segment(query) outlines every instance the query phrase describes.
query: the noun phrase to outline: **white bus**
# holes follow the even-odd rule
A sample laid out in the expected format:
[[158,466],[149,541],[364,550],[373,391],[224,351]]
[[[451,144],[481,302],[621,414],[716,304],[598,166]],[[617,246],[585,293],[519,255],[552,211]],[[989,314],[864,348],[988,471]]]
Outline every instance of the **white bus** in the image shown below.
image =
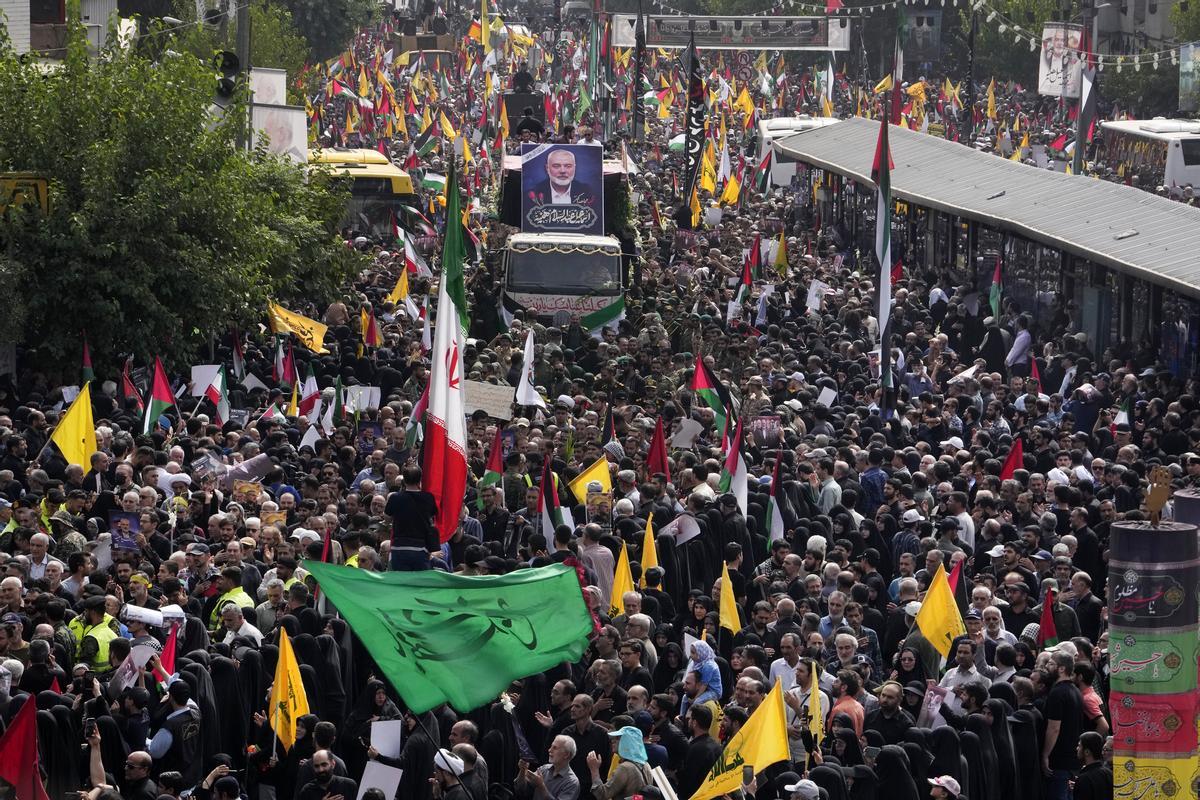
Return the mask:
[[1099,159],[1114,168],[1123,163],[1127,171],[1131,169],[1136,173],[1148,169],[1155,175],[1162,174],[1162,185],[1167,187],[1200,186],[1200,121],[1157,117],[1149,120],[1102,121],[1102,146]]
[[[758,125],[758,162],[760,163],[774,143],[794,134],[836,123],[838,118],[813,117],[804,115],[799,117],[779,117],[761,120]],[[796,173],[798,163],[777,150],[772,164],[771,183],[776,186],[788,186]]]

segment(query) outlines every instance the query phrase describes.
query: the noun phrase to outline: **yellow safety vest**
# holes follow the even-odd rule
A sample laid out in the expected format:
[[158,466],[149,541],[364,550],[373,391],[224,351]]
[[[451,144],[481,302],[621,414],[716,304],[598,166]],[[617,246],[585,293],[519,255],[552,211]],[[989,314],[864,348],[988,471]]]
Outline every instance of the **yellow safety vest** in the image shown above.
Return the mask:
[[[69,621],[67,626],[76,643],[76,660],[79,661],[79,649],[85,634],[86,617],[84,613],[79,613]],[[107,613],[105,613],[101,624],[107,626],[113,631],[114,635],[118,635],[118,632],[115,628],[115,619]]]
[[85,629],[81,638],[81,649],[83,640],[90,637],[98,643],[98,649],[91,662],[91,667],[94,672],[103,673],[110,671],[109,658],[110,643],[119,636],[105,621]]
[[229,603],[233,603],[242,608],[253,608],[255,604],[248,594],[243,591],[241,587],[237,587],[225,593],[219,597],[210,616],[209,628],[210,632],[215,632],[219,625],[221,609]]

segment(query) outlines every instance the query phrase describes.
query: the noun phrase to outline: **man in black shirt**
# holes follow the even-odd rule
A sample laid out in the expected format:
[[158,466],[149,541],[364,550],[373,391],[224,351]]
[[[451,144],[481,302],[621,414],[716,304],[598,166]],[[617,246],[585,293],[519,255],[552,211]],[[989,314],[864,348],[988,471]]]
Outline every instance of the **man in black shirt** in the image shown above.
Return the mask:
[[1102,757],[1104,737],[1097,732],[1087,731],[1080,736],[1076,749],[1077,754],[1082,766],[1075,778],[1073,789],[1073,800],[1113,800],[1113,776],[1111,771],[1105,764]]
[[901,707],[904,688],[897,681],[887,681],[882,685],[879,695],[879,707],[868,714],[864,722],[864,730],[875,730],[880,734],[886,744],[899,744],[904,741],[908,730],[914,726],[915,722],[911,714]]
[[302,788],[298,796],[298,800],[354,800],[357,796],[358,784],[352,779],[334,775],[334,758],[328,750],[318,750],[313,755],[311,764],[315,778]]
[[1043,772],[1046,777],[1046,800],[1069,800],[1070,792],[1068,781],[1081,765],[1075,749],[1084,727],[1084,713],[1082,696],[1073,681],[1074,659],[1071,654],[1061,651],[1051,653],[1051,667],[1054,671],[1055,681],[1049,692],[1044,707],[1046,727],[1041,756]]
[[417,571],[430,569],[430,553],[440,550],[440,539],[434,522],[437,512],[436,501],[432,494],[421,490],[422,470],[416,466],[412,466],[404,471],[404,490],[392,493],[388,498],[385,511],[392,521],[393,529],[390,558],[392,571]]

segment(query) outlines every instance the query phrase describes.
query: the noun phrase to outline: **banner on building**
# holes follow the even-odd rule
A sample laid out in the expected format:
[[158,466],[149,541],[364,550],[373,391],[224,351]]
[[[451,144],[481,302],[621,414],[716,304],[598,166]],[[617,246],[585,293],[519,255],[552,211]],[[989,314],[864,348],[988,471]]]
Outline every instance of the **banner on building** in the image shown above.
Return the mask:
[[[694,33],[696,48],[730,50],[824,50],[849,51],[851,24],[850,19],[817,17],[757,17],[645,15],[645,47],[650,48],[687,48]],[[616,47],[631,48],[635,46],[636,14],[614,14],[611,43]]]
[[1043,26],[1042,43],[1039,58],[1038,91],[1041,95],[1079,99],[1082,79],[1082,64],[1079,56],[1082,36],[1082,27],[1076,23],[1048,22]]
[[1180,45],[1179,66],[1180,79],[1179,90],[1179,110],[1186,112],[1192,112],[1200,109],[1200,71],[1198,71],[1197,57],[1200,56],[1200,42],[1192,42]]

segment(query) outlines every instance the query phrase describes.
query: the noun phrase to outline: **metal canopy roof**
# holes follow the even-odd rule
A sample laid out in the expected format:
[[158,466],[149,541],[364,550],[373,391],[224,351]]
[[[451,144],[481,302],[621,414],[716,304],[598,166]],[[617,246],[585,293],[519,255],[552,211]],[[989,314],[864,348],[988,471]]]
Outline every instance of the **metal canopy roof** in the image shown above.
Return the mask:
[[[1116,183],[1038,169],[919,132],[893,126],[888,130],[894,166],[891,176],[892,196],[1008,231],[1200,300],[1200,209]],[[853,117],[836,125],[800,132],[775,142],[775,151],[873,187],[870,175],[879,132],[879,122]]]

